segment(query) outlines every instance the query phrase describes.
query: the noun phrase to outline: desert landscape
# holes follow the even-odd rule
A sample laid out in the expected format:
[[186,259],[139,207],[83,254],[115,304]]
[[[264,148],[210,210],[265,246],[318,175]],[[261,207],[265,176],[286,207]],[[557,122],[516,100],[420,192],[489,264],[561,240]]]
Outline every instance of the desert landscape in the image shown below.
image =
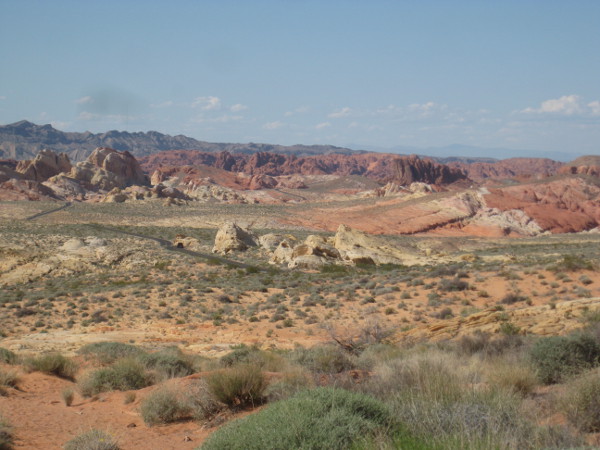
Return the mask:
[[[600,358],[600,231],[600,157],[583,157],[568,163],[530,158],[489,161],[456,160],[446,163],[416,156],[347,152],[310,155],[264,152],[237,153],[194,150],[163,151],[138,159],[132,153],[99,146],[78,163],[66,154],[43,148],[33,159],[0,161],[0,324],[2,443],[6,448],[277,448],[278,438],[313,448],[557,448],[600,445],[600,423],[587,389],[595,389]],[[319,418],[347,414],[341,404],[382,409],[375,416],[361,415],[344,419],[357,422],[354,431],[334,435],[265,436],[238,440],[277,419],[277,408],[301,408],[329,397],[340,405]],[[297,427],[315,426],[308,411]],[[564,400],[582,394],[575,408]]]
[[0,450],[583,450],[600,448],[600,1],[279,1],[20,1],[0,2]]

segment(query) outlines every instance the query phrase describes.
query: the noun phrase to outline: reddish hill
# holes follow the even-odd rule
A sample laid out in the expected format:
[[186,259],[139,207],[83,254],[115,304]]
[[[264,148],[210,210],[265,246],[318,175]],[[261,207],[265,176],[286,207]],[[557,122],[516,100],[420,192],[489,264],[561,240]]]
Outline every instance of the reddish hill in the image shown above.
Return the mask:
[[566,174],[579,174],[592,176],[596,177],[600,177],[600,156],[588,155],[590,156],[584,156],[576,159],[562,167],[559,173]]
[[578,176],[568,176],[541,182],[525,184],[496,189],[490,189],[490,194],[484,196],[488,206],[503,211],[518,209],[523,211],[537,222],[542,229],[556,233],[577,232],[594,228],[600,224],[600,188],[597,184]]
[[431,184],[445,185],[461,181],[469,181],[461,170],[436,163],[429,159],[421,159],[415,156],[403,157],[391,154],[371,153],[347,155],[332,154],[301,157],[264,152],[259,152],[251,155],[243,154],[233,154],[228,152],[210,153],[195,151],[170,151],[155,154],[140,160],[140,164],[147,172],[151,173],[160,168],[168,167],[172,175],[172,168],[178,166],[192,166],[205,165],[231,172],[241,172],[252,176],[259,175],[275,176],[299,174],[304,175],[325,175],[330,174],[343,176],[358,175],[367,177],[381,182],[394,181],[399,184],[409,184],[415,181],[420,181]]
[[476,162],[472,163],[456,162],[447,163],[449,167],[462,170],[469,178],[475,181],[483,181],[489,179],[498,179],[517,178],[524,179],[528,178],[539,179],[555,175],[564,164],[547,158],[509,158],[511,159],[500,160],[496,162]]

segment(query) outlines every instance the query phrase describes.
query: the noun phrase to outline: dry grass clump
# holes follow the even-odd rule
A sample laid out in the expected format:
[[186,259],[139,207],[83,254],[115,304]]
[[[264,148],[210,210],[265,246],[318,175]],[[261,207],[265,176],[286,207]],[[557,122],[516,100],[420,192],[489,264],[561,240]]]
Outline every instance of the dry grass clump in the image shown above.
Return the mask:
[[160,386],[150,394],[141,402],[140,409],[141,415],[145,423],[149,426],[174,422],[190,417],[191,411],[188,403],[183,400],[180,393],[173,387],[169,386]]
[[75,437],[64,445],[64,450],[120,450],[117,441],[107,432],[95,429],[93,429]]
[[16,387],[20,379],[18,371],[13,369],[8,369],[8,370],[0,368],[0,387],[12,387],[12,388]]
[[66,406],[71,406],[73,402],[75,393],[73,389],[69,387],[66,388],[61,391],[61,396]]
[[425,349],[395,360],[388,361],[376,367],[373,379],[360,388],[385,401],[392,409],[398,420],[417,436],[427,437],[433,447],[474,449],[489,448],[516,449],[554,447],[556,443],[575,442],[571,435],[560,430],[539,428],[523,411],[522,397],[516,391],[515,387],[526,390],[532,388],[520,379],[512,380],[506,375],[503,380],[510,388],[503,388],[496,384],[481,383],[481,367],[479,359],[459,358],[449,353],[438,350]]
[[17,355],[13,352],[9,350],[2,347],[0,347],[0,363],[12,364],[16,364],[18,360],[18,359]]
[[144,365],[135,359],[126,358],[116,362],[112,366],[95,370],[88,373],[78,380],[78,384],[81,394],[85,397],[89,397],[105,391],[118,390],[124,391],[140,389],[152,384],[154,380]]
[[73,380],[77,371],[77,366],[73,360],[58,353],[51,353],[32,358],[26,361],[26,365],[30,371],[37,371],[67,379]]
[[568,382],[566,391],[561,400],[561,404],[570,422],[583,432],[600,432],[600,369],[594,369]]
[[253,406],[261,403],[264,399],[264,395],[267,384],[267,380],[258,366],[241,364],[233,367],[217,371],[208,376],[207,381],[210,392],[214,395],[216,399],[230,407],[238,407]]
[[0,450],[8,450],[12,448],[13,442],[12,427],[9,422],[5,419],[3,415],[0,414]]
[[513,359],[511,360],[497,360],[489,364],[487,378],[491,386],[495,386],[512,391],[523,396],[527,396],[531,394],[538,385],[538,377],[536,371],[525,361],[517,361]]

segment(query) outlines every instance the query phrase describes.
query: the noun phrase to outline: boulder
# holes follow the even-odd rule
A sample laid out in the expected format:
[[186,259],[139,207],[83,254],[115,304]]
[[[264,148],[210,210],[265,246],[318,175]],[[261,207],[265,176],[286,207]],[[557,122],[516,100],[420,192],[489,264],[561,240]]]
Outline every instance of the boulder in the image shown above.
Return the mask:
[[224,222],[218,230],[215,239],[215,244],[211,252],[225,254],[234,251],[242,251],[246,250],[250,247],[256,247],[258,244],[258,239],[254,234],[246,229],[242,228],[233,222]]
[[402,261],[402,251],[390,246],[382,239],[374,236],[370,236],[363,232],[351,228],[341,223],[334,238],[334,246],[340,254],[341,259],[357,264],[373,263],[376,264],[400,264]]

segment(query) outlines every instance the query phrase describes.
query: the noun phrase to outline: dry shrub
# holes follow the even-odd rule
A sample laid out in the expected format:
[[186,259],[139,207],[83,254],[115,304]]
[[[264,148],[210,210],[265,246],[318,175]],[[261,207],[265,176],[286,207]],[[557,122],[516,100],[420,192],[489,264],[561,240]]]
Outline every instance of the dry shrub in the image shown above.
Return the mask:
[[253,406],[262,402],[267,384],[266,378],[262,372],[257,366],[251,365],[239,365],[225,369],[212,373],[207,379],[208,386],[212,394],[220,401],[230,407],[239,406]]
[[26,363],[29,370],[42,372],[48,374],[71,380],[73,380],[77,370],[77,366],[74,361],[58,353],[51,353],[30,359]]
[[120,450],[117,441],[108,433],[97,429],[93,429],[81,434],[69,441],[64,446],[64,450]]
[[161,386],[146,397],[141,403],[140,408],[141,415],[145,423],[149,426],[174,422],[190,417],[191,413],[189,406],[186,402],[182,400],[180,395],[174,387],[166,386]]
[[600,432],[600,371],[597,369],[593,369],[568,383],[566,391],[561,401],[561,404],[568,418],[576,427],[585,432]]
[[488,379],[491,384],[514,392],[524,396],[530,395],[538,384],[538,378],[536,373],[528,363],[517,361],[508,361],[498,361],[491,363],[488,369],[489,371]]

